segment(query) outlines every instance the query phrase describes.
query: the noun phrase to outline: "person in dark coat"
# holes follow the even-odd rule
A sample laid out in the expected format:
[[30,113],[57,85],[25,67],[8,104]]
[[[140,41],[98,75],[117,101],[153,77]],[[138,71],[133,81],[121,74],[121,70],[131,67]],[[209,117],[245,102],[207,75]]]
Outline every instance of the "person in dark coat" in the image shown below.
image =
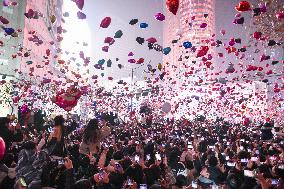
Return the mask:
[[6,146],[6,151],[10,151],[9,150],[13,142],[21,142],[23,140],[23,136],[21,130],[20,131],[20,126],[18,123],[15,127],[10,125],[10,119],[6,117],[1,117],[0,120],[0,137],[2,137],[5,142]]

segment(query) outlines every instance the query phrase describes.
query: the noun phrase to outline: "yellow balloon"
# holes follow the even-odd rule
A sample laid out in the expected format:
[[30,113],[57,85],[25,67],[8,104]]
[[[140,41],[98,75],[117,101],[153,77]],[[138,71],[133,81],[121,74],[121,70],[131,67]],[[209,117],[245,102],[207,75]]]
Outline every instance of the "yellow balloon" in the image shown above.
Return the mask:
[[50,18],[51,23],[54,24],[56,21],[56,16],[54,15],[53,14]]

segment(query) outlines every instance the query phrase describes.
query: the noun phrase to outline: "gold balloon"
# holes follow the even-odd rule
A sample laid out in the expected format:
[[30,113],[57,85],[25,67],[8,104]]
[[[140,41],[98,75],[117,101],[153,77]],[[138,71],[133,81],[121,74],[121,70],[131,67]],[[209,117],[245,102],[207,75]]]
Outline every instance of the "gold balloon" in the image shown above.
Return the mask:
[[54,24],[56,21],[56,16],[54,15],[53,14],[50,18],[51,23]]
[[18,37],[18,32],[17,34],[16,32],[11,35],[13,37]]
[[162,68],[162,64],[160,62],[157,66],[158,70],[160,70],[161,72]]

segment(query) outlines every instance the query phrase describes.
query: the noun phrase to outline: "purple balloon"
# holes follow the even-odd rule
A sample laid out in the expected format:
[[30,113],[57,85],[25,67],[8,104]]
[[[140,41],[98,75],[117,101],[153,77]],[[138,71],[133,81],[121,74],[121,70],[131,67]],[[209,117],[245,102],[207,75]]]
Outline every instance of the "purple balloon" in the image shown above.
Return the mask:
[[131,63],[136,63],[136,60],[134,59],[129,59],[128,62]]
[[78,19],[86,19],[86,16],[83,12],[79,11],[78,10],[77,15]]
[[157,13],[155,16],[155,19],[159,21],[164,21],[165,20],[165,16],[161,13]]
[[9,0],[3,0],[3,6],[9,6]]
[[109,46],[104,46],[103,48],[102,46],[102,51],[107,52],[108,52],[109,48]]

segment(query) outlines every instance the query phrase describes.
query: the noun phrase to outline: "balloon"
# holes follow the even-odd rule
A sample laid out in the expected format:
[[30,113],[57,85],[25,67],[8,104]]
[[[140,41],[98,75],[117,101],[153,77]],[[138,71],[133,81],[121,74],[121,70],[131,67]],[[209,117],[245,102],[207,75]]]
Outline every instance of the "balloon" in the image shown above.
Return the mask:
[[254,8],[253,11],[254,12],[253,16],[256,17],[254,16],[259,16],[261,13],[261,9],[259,8]]
[[121,38],[123,34],[122,30],[118,30],[115,34],[114,38]]
[[65,17],[69,17],[69,12],[64,12],[63,15]]
[[79,11],[78,10],[77,15],[78,19],[86,19],[86,16],[83,12]]
[[209,50],[209,47],[207,46],[201,46],[199,50],[198,49],[197,58],[200,57],[205,56]]
[[150,39],[149,37],[146,41],[150,43],[152,43],[152,44],[157,42],[156,38],[152,37]]
[[179,7],[179,0],[167,0],[166,2],[166,6],[169,11],[175,15],[176,15]]
[[129,23],[130,25],[134,25],[138,23],[138,19],[132,19]]
[[30,65],[34,62],[30,61],[27,61],[26,64],[28,65]]
[[164,55],[168,55],[171,51],[171,48],[169,47],[167,47],[163,49],[163,53]]
[[240,17],[242,18],[235,19],[233,23],[236,24],[243,24],[244,22],[244,17]]
[[131,63],[136,63],[136,60],[134,59],[129,59],[128,62]]
[[102,59],[98,61],[99,66],[100,65],[103,65],[105,63],[105,59]]
[[4,24],[9,24],[9,20],[8,20],[5,18],[1,16],[0,17],[0,22],[2,22]]
[[149,25],[146,23],[141,23],[140,26],[140,28],[144,29],[148,27]]
[[77,6],[80,10],[82,10],[84,6],[84,0],[76,0],[75,2]]
[[111,67],[112,63],[113,62],[109,59],[107,62],[107,67]]
[[102,51],[107,52],[108,52],[109,48],[109,46],[104,46],[103,48],[102,46]]
[[0,139],[0,162],[2,160],[5,154],[6,148],[5,142],[1,136]]
[[163,112],[168,113],[171,111],[171,104],[169,102],[165,102],[162,106],[161,109]]
[[137,37],[136,40],[141,46],[145,41],[145,39],[140,37]]
[[105,17],[101,22],[100,27],[104,28],[108,28],[111,23],[111,18],[109,17]]
[[284,19],[284,12],[280,12],[276,14],[276,18],[279,19]]
[[160,62],[157,66],[158,70],[161,71],[162,69],[162,64]]
[[109,43],[107,44],[111,45],[116,41],[111,37],[106,37],[104,41],[104,43]]
[[9,6],[9,0],[3,0],[3,6]]
[[141,64],[144,63],[144,58],[139,58],[141,59],[137,60],[137,64]]
[[223,35],[225,35],[226,34],[226,30],[223,29],[219,32]]
[[129,52],[128,56],[133,56],[135,54],[133,52]]
[[20,112],[23,114],[25,114],[29,112],[29,109],[27,104],[23,104],[20,108]]
[[183,43],[184,48],[187,49],[192,47],[192,43],[188,41],[187,41]]
[[200,28],[206,28],[207,27],[207,23],[202,23],[200,26]]
[[245,1],[241,1],[235,8],[237,11],[242,12],[248,11],[251,10],[251,6],[249,2]]
[[54,24],[56,21],[56,16],[54,15],[53,14],[50,18],[51,23]]
[[13,28],[4,28],[5,33],[8,35],[11,35],[16,32],[15,31]]
[[155,16],[155,19],[159,21],[164,21],[165,20],[165,16],[161,13],[157,13]]
[[262,35],[262,33],[260,32],[254,32],[253,37],[256,39],[260,39]]

